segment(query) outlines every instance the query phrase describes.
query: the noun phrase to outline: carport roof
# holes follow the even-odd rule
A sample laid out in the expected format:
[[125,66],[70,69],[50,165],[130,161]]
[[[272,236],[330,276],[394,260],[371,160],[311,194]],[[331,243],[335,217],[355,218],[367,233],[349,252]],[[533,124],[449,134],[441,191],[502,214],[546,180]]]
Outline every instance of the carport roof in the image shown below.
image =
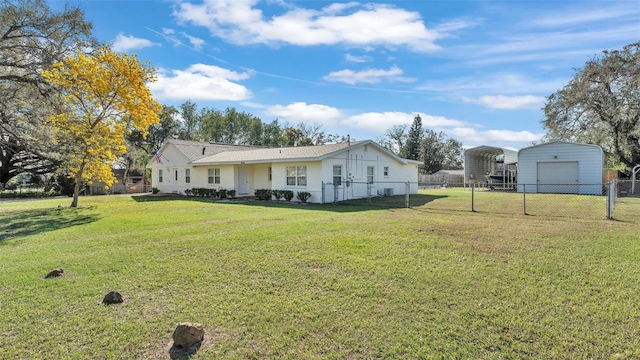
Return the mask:
[[465,161],[470,157],[480,158],[486,160],[493,160],[495,156],[504,154],[505,158],[505,163],[517,163],[517,157],[518,151],[504,148],[490,146],[486,145],[476,147],[465,150]]

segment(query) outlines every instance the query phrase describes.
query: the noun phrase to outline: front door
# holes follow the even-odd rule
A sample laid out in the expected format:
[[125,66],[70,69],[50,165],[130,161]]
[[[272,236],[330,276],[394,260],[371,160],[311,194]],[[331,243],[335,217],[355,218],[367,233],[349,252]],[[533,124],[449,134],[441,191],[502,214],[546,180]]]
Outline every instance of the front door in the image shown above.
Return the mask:
[[178,178],[178,169],[174,169],[176,168],[172,169],[172,192],[174,193],[178,193],[179,189],[178,188],[179,183]]
[[247,195],[249,192],[249,174],[248,167],[244,166],[246,167],[239,167],[238,170],[238,195]]

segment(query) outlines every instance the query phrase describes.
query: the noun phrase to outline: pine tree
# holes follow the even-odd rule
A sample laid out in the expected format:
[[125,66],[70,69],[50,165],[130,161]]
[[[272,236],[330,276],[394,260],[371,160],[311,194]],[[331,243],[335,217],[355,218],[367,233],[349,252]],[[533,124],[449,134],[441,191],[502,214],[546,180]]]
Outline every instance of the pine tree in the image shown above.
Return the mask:
[[422,128],[422,122],[421,117],[417,114],[415,117],[408,134],[408,138],[403,150],[401,153],[401,156],[407,159],[414,160],[421,160],[421,143],[424,136]]

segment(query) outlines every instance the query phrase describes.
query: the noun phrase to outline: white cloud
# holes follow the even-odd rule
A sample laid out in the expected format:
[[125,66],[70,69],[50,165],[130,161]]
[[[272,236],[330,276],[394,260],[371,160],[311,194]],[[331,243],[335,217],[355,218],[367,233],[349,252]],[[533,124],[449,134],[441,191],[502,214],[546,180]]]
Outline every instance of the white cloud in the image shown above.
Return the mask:
[[478,77],[471,77],[451,78],[444,81],[431,81],[424,84],[418,88],[419,90],[460,96],[477,97],[487,93],[499,93],[514,95],[525,93],[533,93],[550,94],[561,88],[567,79],[544,79],[534,78],[515,73],[497,73]]
[[443,35],[432,29],[427,29],[421,17],[420,13],[382,4],[334,3],[320,10],[307,9],[299,7],[289,8],[283,14],[266,17],[260,9],[254,8],[259,0],[205,0],[202,4],[180,3],[173,14],[181,21],[208,28],[212,34],[226,41],[240,45],[261,43],[274,45],[285,44],[302,46],[343,44],[354,47],[384,46],[388,48],[407,47],[415,51],[433,51],[439,48],[434,41]]
[[554,13],[543,16],[536,17],[531,22],[532,25],[544,27],[554,27],[575,26],[581,24],[597,22],[604,20],[618,20],[621,18],[625,18],[633,15],[634,12],[629,9],[627,5],[617,6],[607,8],[600,6],[596,8],[588,9],[572,9],[561,14],[556,11]]
[[352,85],[359,83],[364,83],[373,84],[378,83],[384,80],[391,82],[413,82],[417,79],[404,77],[400,76],[404,73],[399,67],[394,66],[388,70],[376,69],[370,69],[359,71],[354,71],[346,69],[332,72],[322,78],[325,80],[333,82],[341,82]]
[[273,116],[283,120],[297,123],[302,122],[307,122],[330,126],[334,125],[337,119],[341,117],[342,113],[336,108],[330,106],[318,104],[308,104],[305,102],[295,102],[288,105],[275,105],[267,107],[266,112],[267,116]]
[[194,48],[194,49],[199,50],[201,49],[206,42],[202,39],[189,35],[183,32],[182,31],[182,35],[184,35],[189,41]]
[[149,40],[142,38],[136,38],[138,37],[124,35],[123,33],[119,33],[113,42],[112,49],[117,52],[126,52],[131,50],[135,50],[153,46],[158,44],[154,43]]
[[507,144],[521,144],[530,143],[534,141],[538,141],[543,137],[544,133],[533,133],[529,131],[494,130],[479,130],[475,128],[465,127],[461,127],[445,130],[447,135],[460,141],[467,147],[479,146],[480,145],[492,144],[496,146],[503,146]]
[[372,61],[372,58],[369,56],[364,55],[362,56],[358,56],[347,53],[345,56],[345,60],[350,62],[361,63],[368,62]]
[[149,84],[149,88],[158,99],[183,100],[220,100],[239,101],[247,99],[251,97],[251,93],[245,86],[232,82],[246,79],[251,76],[251,72],[240,73],[211,65],[199,64],[195,64],[184,70],[174,70],[168,71],[160,70],[156,82]]
[[508,96],[498,95],[496,96],[482,96],[476,99],[472,98],[463,97],[463,101],[470,103],[476,103],[488,108],[503,109],[538,109],[543,106],[545,99],[544,97],[530,95],[518,96]]
[[[351,116],[340,122],[345,126],[375,132],[382,134],[388,129],[395,125],[412,124],[415,117],[416,113],[396,112],[369,112]],[[423,127],[440,129],[448,127],[463,126],[473,126],[468,123],[463,121],[448,118],[440,116],[436,116],[418,113],[422,120]]]

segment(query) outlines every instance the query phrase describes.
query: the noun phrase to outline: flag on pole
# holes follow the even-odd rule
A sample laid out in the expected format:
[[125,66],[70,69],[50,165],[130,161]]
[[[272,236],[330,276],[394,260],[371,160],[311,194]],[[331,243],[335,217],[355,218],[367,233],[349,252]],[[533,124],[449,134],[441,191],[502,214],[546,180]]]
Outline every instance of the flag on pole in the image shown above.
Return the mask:
[[162,157],[162,153],[158,150],[157,149],[154,155],[155,161],[160,164],[162,164],[161,157]]

